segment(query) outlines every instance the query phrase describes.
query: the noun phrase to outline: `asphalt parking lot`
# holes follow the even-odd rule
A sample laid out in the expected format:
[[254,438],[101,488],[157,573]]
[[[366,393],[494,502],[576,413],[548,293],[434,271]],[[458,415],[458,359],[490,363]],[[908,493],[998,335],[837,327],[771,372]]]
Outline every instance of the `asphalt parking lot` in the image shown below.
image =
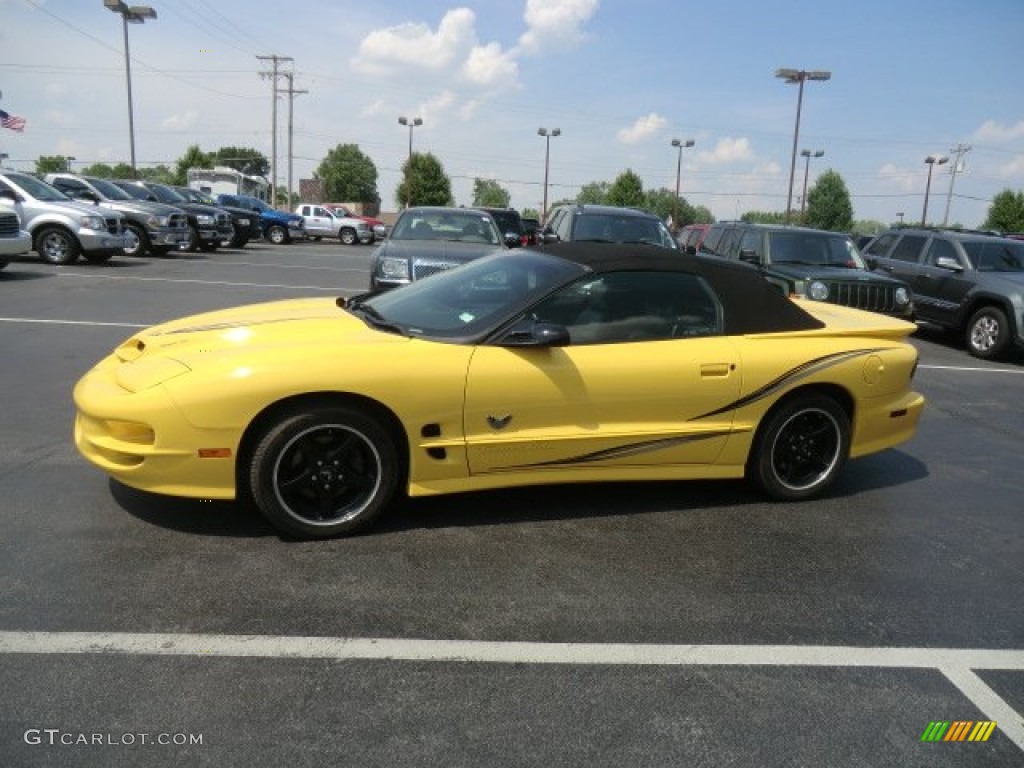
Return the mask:
[[[793,505],[770,504],[741,484],[704,482],[523,489],[406,501],[365,536],[321,542],[287,542],[241,505],[161,498],[114,485],[77,455],[71,439],[73,382],[136,328],[216,307],[305,295],[351,295],[366,289],[371,248],[323,242],[276,247],[260,243],[238,250],[55,268],[24,258],[0,272],[0,330],[3,340],[0,423],[0,682],[0,765],[501,766],[1007,766],[1024,764],[1024,408],[1024,359],[987,363],[968,357],[956,340],[928,331],[913,337],[922,354],[915,386],[929,399],[916,437],[902,447],[852,462],[827,498]],[[921,741],[934,721],[997,722],[986,742]]]

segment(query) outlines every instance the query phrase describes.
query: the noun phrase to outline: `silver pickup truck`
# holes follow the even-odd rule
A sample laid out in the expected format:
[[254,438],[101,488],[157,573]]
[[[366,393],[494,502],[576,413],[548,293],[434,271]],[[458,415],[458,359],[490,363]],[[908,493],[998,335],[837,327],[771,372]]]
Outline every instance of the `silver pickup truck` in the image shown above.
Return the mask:
[[120,213],[73,201],[57,189],[29,174],[4,170],[0,175],[0,211],[8,209],[20,216],[22,225],[31,235],[33,248],[44,262],[60,265],[74,263],[81,256],[93,263],[103,263],[113,256],[123,253],[128,242],[123,217]]
[[317,204],[302,204],[296,208],[295,213],[303,217],[307,235],[315,240],[325,237],[338,238],[343,244],[350,245],[359,243],[368,244],[374,242],[374,232],[368,223],[362,219],[351,217],[337,216],[327,207]]

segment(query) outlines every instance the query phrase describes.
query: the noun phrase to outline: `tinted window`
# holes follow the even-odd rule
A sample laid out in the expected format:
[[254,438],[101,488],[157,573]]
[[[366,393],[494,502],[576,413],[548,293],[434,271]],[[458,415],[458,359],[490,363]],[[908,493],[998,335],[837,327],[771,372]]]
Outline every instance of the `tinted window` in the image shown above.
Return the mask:
[[976,266],[979,271],[1018,272],[1024,271],[1024,242],[1010,241],[1000,241],[992,240],[984,244],[981,254],[977,261]]
[[712,253],[717,253],[717,246],[725,231],[723,227],[716,227],[712,226],[700,247],[703,250]]
[[748,231],[742,235],[739,247],[739,251],[750,251],[760,260],[762,253],[762,240],[761,233],[756,231]]
[[555,233],[562,240],[566,241],[570,239],[570,228],[572,221],[572,217],[567,210],[563,209],[556,213],[555,219],[552,223],[552,228]]
[[897,260],[916,263],[918,259],[927,238],[923,236],[907,234],[903,236],[897,244],[890,257]]
[[953,260],[963,266],[962,261],[954,245],[947,240],[940,238],[934,239],[929,247],[925,257],[924,263],[930,266],[935,266],[939,258],[948,258]]
[[878,237],[866,248],[865,253],[875,256],[886,256],[898,236],[893,234],[886,234]]

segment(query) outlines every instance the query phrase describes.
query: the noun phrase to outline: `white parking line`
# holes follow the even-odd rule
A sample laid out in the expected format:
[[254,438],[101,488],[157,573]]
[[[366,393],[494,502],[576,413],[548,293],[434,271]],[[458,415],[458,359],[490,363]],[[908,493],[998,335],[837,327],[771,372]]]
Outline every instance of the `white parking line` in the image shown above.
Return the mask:
[[981,367],[959,366],[927,365],[919,365],[917,369],[942,370],[969,372],[996,373],[1002,373],[1024,375],[1024,369],[1014,369]]
[[396,660],[453,663],[464,662],[514,664],[702,666],[760,666],[857,668],[932,669],[939,671],[1019,748],[1024,750],[1024,718],[970,670],[1008,670],[1024,672],[1024,650],[752,645],[684,645],[504,642],[369,638],[302,637],[289,636],[5,631],[0,633],[0,654],[88,654],[360,660]]
[[57,275],[62,278],[73,278],[117,281],[115,280],[129,281],[184,284],[194,284],[214,286],[247,287],[296,290],[306,290],[321,291],[333,293],[345,292],[345,290],[337,287],[311,286],[267,283],[221,281],[214,281],[195,279],[110,275],[101,275],[94,273],[87,273],[61,272]]
[[8,317],[0,317],[0,322],[14,323],[19,324],[40,324],[63,325],[101,326],[111,327],[138,328],[145,328],[150,326],[143,324],[122,323],[110,322],[45,319]]

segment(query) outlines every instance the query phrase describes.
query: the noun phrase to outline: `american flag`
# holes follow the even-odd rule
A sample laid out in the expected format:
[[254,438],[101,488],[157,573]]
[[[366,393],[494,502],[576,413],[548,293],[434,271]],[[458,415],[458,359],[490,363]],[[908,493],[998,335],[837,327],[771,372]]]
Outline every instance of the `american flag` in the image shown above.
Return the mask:
[[5,128],[18,132],[23,132],[26,124],[26,122],[24,118],[12,115],[1,109],[0,110],[0,125]]

